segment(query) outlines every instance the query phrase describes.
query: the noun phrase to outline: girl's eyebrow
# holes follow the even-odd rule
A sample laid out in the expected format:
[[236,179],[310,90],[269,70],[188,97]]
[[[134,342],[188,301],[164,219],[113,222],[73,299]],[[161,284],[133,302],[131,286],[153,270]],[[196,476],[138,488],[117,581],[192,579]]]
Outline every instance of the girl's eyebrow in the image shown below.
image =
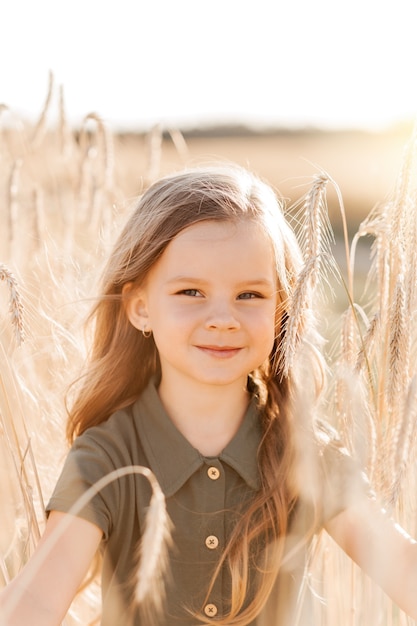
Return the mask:
[[207,281],[204,279],[192,276],[193,275],[187,276],[189,275],[178,275],[180,276],[175,276],[168,280],[167,282],[168,284],[175,283],[186,283],[190,282],[202,284],[203,283]]
[[[255,278],[249,278],[245,280],[241,281],[236,285],[238,288],[251,286],[268,287],[275,287],[275,283],[271,280],[266,278],[257,277]],[[203,284],[209,282],[207,279],[200,278],[192,276],[184,275],[180,275],[172,278],[167,281],[168,284],[175,283],[185,283],[192,282],[195,284]]]
[[257,278],[253,279],[248,279],[244,281],[242,281],[241,285],[265,286],[269,286],[274,285],[274,281],[264,278]]

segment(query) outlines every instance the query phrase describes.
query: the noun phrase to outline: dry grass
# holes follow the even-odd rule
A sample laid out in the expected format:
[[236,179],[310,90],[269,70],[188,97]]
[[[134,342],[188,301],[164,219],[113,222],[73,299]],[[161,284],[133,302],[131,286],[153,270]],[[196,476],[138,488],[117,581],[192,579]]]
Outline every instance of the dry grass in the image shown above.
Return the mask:
[[[341,318],[339,347],[332,365],[334,388],[330,413],[349,450],[362,461],[381,502],[412,536],[416,534],[415,508],[416,462],[415,394],[416,390],[416,302],[415,293],[416,271],[414,246],[416,205],[415,154],[416,140],[413,135],[405,149],[402,167],[392,194],[374,208],[360,226],[353,240],[348,261],[353,276],[356,245],[360,237],[372,236],[374,241],[366,294],[361,306],[357,304],[353,289],[354,281],[347,291],[349,306]],[[389,600],[374,587],[327,539],[319,553],[317,565],[331,570],[331,574],[325,582],[325,590],[332,599],[337,596],[333,581],[338,580],[345,590],[344,596],[350,598],[343,608],[336,603],[333,623],[372,624],[411,624],[411,620],[396,609]]]
[[[368,139],[368,152],[362,147],[364,136],[310,134],[221,137],[185,137],[174,129],[163,135],[159,125],[146,134],[123,136],[112,133],[97,113],[87,114],[77,134],[67,124],[62,89],[59,98],[59,127],[48,130],[48,118],[55,86],[52,75],[44,109],[34,127],[27,126],[4,105],[0,106],[0,206],[3,228],[0,233],[0,278],[4,283],[1,297],[0,362],[0,483],[3,511],[0,545],[1,575],[5,583],[18,572],[37,542],[44,523],[43,505],[51,492],[66,451],[63,436],[65,388],[78,372],[85,354],[81,327],[98,272],[132,199],[158,175],[192,163],[224,158],[249,166],[279,189],[301,211],[293,217],[303,229],[304,268],[293,305],[294,310],[285,350],[289,364],[305,305],[305,291],[316,291],[318,300],[329,291],[329,270],[338,301],[323,305],[323,327],[328,338],[328,358],[332,383],[328,396],[329,417],[341,433],[348,448],[364,463],[380,498],[409,532],[415,535],[416,445],[416,311],[417,243],[415,171],[416,139],[412,136],[404,153],[403,164],[397,175],[405,135],[392,136],[385,145],[377,135]],[[312,570],[321,581],[316,590],[329,598],[326,610],[317,602],[318,624],[410,624],[324,536],[312,552]],[[96,595],[89,590],[73,605],[67,623],[93,623],[96,618]],[[345,237],[339,266],[341,287],[336,285],[332,274],[339,272],[332,257],[332,243],[327,214]],[[365,282],[358,253],[362,239],[373,240],[368,278]],[[152,525],[159,547],[165,536],[164,526]],[[347,238],[348,227],[357,229],[350,244]],[[138,588],[140,599],[147,592]]]

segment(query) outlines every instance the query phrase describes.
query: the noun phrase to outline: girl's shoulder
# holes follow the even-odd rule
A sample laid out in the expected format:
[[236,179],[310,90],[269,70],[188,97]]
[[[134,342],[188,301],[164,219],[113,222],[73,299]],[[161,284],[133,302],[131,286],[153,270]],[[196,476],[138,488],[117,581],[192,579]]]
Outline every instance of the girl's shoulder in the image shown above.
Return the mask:
[[114,444],[120,441],[130,440],[135,431],[133,408],[134,405],[130,405],[113,413],[104,421],[96,425],[91,426],[75,439],[74,443],[74,447],[80,446],[87,441],[91,444],[97,441],[97,445]]
[[[87,490],[101,484],[102,479],[113,475],[115,470],[137,466],[148,467],[148,463],[135,422],[133,405],[111,415],[105,422],[91,427],[77,437],[67,455],[52,495],[47,506],[48,511],[55,510],[69,513],[77,503],[82,502]],[[144,501],[148,503],[150,490],[147,479],[135,480],[135,473],[119,479],[117,474],[103,486],[91,495],[87,504],[82,505],[75,514],[99,526],[106,541],[117,524],[118,517],[126,508],[126,502],[133,499],[129,494],[139,492]]]

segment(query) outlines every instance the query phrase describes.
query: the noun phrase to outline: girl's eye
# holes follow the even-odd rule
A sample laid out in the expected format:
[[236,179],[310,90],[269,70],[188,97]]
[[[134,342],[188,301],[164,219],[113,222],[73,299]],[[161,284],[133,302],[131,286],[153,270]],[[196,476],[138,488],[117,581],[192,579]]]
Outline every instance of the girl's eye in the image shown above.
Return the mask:
[[181,295],[184,295],[193,297],[197,297],[201,295],[199,291],[196,289],[184,289],[186,290],[182,290],[178,293]]
[[238,299],[250,299],[261,298],[262,296],[260,294],[252,292],[244,292],[238,296]]

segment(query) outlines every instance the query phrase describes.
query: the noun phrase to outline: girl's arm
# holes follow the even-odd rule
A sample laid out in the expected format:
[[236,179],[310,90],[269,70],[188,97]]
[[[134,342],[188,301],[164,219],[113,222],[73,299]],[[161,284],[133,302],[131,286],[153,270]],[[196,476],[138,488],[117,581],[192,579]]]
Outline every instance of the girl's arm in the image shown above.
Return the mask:
[[[2,626],[58,626],[64,618],[71,603],[87,573],[101,540],[102,532],[97,526],[83,519],[52,511],[48,519],[45,531],[32,557],[18,575],[0,594],[0,622]],[[42,555],[44,550],[62,524],[69,522],[60,538],[47,553],[46,559]]]
[[359,503],[354,504],[333,518],[326,525],[326,529],[332,537],[340,546],[391,598],[395,603],[413,618],[417,620],[417,543],[382,510],[370,499],[360,499]]

